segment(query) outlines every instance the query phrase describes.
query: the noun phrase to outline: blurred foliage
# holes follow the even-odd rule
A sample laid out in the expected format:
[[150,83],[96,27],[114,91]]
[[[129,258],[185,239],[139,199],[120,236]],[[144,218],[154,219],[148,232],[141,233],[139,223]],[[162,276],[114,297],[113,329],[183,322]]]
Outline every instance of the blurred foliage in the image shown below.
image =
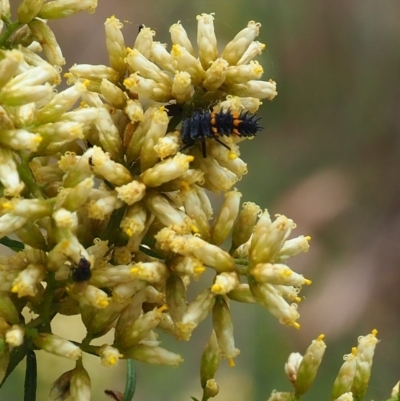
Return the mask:
[[[283,364],[291,351],[303,352],[312,339],[324,331],[328,347],[317,380],[306,400],[327,399],[344,354],[356,345],[356,338],[376,327],[382,340],[377,348],[370,387],[366,399],[384,399],[398,379],[400,350],[398,309],[400,305],[399,291],[400,233],[400,2],[396,0],[339,0],[328,2],[312,0],[221,0],[217,1],[151,0],[144,2],[129,0],[99,0],[98,11],[94,15],[78,14],[65,21],[50,22],[67,60],[67,68],[73,63],[107,63],[103,22],[112,14],[125,23],[124,36],[133,42],[140,24],[155,28],[157,41],[170,43],[168,28],[173,23],[180,19],[191,37],[195,38],[196,14],[215,12],[215,27],[221,47],[252,19],[263,23],[259,41],[267,43],[267,50],[259,60],[264,67],[264,78],[272,78],[277,82],[279,95],[272,103],[265,104],[260,111],[265,129],[256,139],[242,145],[242,155],[249,165],[249,173],[239,185],[244,200],[251,200],[275,213],[286,214],[298,223],[300,232],[312,234],[311,250],[300,262],[305,276],[314,282],[300,308],[302,328],[299,332],[280,326],[261,308],[250,315],[238,306],[233,312],[238,346],[242,351],[235,369],[225,367],[216,375],[222,391],[217,400],[266,400],[273,389],[290,390],[284,378]],[[185,356],[185,363],[176,369],[139,365],[137,400],[153,401],[163,399],[188,400],[198,390],[197,375],[200,356],[207,337],[205,330],[195,334],[196,352],[191,354],[186,344],[165,344],[167,348],[178,350]],[[102,392],[105,387],[122,386],[123,370],[106,370],[104,383],[99,379],[93,397],[98,400],[106,399]],[[17,399],[16,383],[8,383],[5,400]],[[48,373],[38,372],[52,381],[57,377],[49,366]],[[45,399],[47,393],[38,394],[38,399]],[[97,360],[91,369],[99,369]]]

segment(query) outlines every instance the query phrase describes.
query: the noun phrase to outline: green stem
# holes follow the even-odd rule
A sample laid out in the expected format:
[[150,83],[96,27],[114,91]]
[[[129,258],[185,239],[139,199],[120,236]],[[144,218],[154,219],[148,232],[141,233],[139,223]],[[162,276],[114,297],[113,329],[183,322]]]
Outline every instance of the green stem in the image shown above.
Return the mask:
[[24,386],[24,401],[36,401],[37,377],[37,364],[35,352],[31,350],[29,350],[26,356],[26,372]]
[[6,43],[14,32],[16,31],[24,25],[26,25],[18,22],[11,23],[11,21],[8,17],[4,16],[0,17],[5,23],[7,27],[6,31],[4,33],[0,38],[0,48],[3,47],[7,47]]
[[121,207],[121,208],[114,210],[106,227],[100,237],[103,241],[108,240],[109,242],[109,246],[112,244],[117,244],[118,246],[121,241],[124,242],[124,240],[115,234],[121,231],[119,228],[123,217],[125,213],[126,207]]
[[37,183],[35,179],[29,166],[29,159],[25,152],[20,152],[21,163],[17,163],[17,167],[19,175],[22,180],[25,184],[28,189],[31,193],[35,197],[39,199],[44,199],[42,191],[40,187]]
[[39,329],[50,333],[51,331],[50,322],[54,316],[53,309],[53,302],[54,294],[56,287],[56,283],[55,278],[53,272],[48,272],[46,277],[47,285],[45,292],[44,291],[43,301],[41,305],[41,309],[39,314],[42,320],[41,328]]
[[210,397],[209,397],[205,394],[205,390],[203,390],[203,394],[202,399],[201,401],[208,401]]
[[122,401],[131,401],[133,398],[136,388],[136,379],[137,381],[136,369],[135,364],[133,359],[128,359],[127,361],[127,365],[126,384],[124,394]]

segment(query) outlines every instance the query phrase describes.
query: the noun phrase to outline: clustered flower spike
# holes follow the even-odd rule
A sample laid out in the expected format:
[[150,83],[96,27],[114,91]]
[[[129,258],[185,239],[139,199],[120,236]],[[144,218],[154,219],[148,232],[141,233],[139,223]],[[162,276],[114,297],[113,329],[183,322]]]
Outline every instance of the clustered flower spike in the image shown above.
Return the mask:
[[[299,327],[297,307],[301,287],[311,282],[285,265],[287,258],[308,250],[309,237],[288,238],[296,224],[281,214],[274,219],[254,203],[240,204],[241,193],[231,187],[247,172],[246,164],[238,157],[241,135],[234,135],[242,118],[248,126],[256,124],[253,116],[264,98],[271,100],[277,95],[275,82],[259,80],[264,70],[254,59],[266,46],[256,41],[261,24],[251,21],[219,52],[213,25],[213,15],[198,15],[197,54],[182,25],[178,23],[170,27],[172,49],[152,39],[156,33],[143,25],[131,49],[127,47],[121,31],[123,25],[113,16],[104,24],[110,65],[74,65],[66,75],[71,86],[62,92],[54,90],[61,80],[58,67],[64,62],[55,38],[44,19],[60,18],[81,10],[93,11],[96,1],[47,2],[24,0],[18,10],[19,30],[12,36],[8,30],[0,38],[0,240],[16,252],[0,259],[0,380],[5,376],[11,349],[20,346],[26,338],[38,348],[76,361],[76,368],[63,374],[53,385],[51,399],[70,394],[86,400],[90,391],[90,379],[80,360],[83,352],[95,352],[104,366],[113,366],[122,358],[175,366],[183,360],[179,355],[160,347],[156,332],[161,330],[181,340],[189,340],[193,331],[203,320],[212,314],[213,332],[202,359],[202,386],[207,397],[219,393],[214,376],[222,357],[232,366],[239,351],[235,346],[230,311],[231,301],[261,304],[284,324]],[[209,110],[209,125],[218,117],[225,123],[232,117],[230,133],[220,137],[213,131],[198,144],[182,149],[181,123],[193,114]],[[47,331],[55,314],[68,315],[80,314],[88,335],[80,345]],[[192,280],[198,280],[207,269],[214,270],[215,278],[210,282],[204,281],[202,290],[192,299],[187,298],[187,289]],[[207,190],[225,193],[225,198],[220,210],[214,217]],[[90,346],[91,340],[109,332],[114,327],[116,332],[113,344]],[[20,313],[24,306],[39,316],[28,322],[24,321]],[[11,19],[6,1],[1,1],[2,18]],[[232,243],[229,251],[220,246],[231,237]],[[37,54],[42,50],[48,61]]]

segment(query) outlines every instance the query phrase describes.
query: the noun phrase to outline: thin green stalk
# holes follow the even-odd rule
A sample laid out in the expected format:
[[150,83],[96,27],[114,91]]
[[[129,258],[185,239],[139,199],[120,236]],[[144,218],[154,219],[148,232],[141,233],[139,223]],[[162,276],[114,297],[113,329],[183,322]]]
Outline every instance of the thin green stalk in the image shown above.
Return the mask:
[[135,363],[133,359],[128,359],[127,362],[126,387],[125,385],[124,398],[120,401],[131,401],[133,398],[136,388],[136,383],[137,379],[136,368]]
[[35,178],[29,166],[29,160],[27,156],[24,152],[20,152],[21,163],[17,163],[17,167],[20,177],[25,184],[28,189],[31,193],[35,197],[39,199],[44,199],[42,191],[40,187],[37,183]]
[[54,292],[56,288],[56,283],[55,278],[53,272],[48,272],[46,280],[47,282],[47,286],[43,297],[43,301],[41,305],[41,309],[39,314],[42,319],[42,330],[49,332],[51,332],[50,322],[54,315],[53,312],[53,302]]
[[34,351],[30,350],[26,356],[26,370],[24,386],[24,401],[36,401],[37,377],[37,365],[36,356]]
[[3,35],[0,36],[0,48],[3,47],[7,47],[6,44],[9,39],[14,32],[21,28],[24,24],[17,22],[12,23],[10,19],[5,16],[0,17],[5,23],[7,28]]

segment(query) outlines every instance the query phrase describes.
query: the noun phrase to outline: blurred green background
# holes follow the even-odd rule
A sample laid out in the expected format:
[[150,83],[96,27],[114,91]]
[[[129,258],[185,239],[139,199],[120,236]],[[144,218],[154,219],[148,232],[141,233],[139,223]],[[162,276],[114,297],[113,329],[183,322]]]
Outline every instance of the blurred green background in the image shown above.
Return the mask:
[[[356,345],[357,337],[377,328],[381,341],[377,347],[369,390],[366,399],[386,399],[400,376],[400,134],[400,2],[396,0],[338,0],[332,1],[302,0],[221,0],[217,1],[151,0],[99,0],[98,11],[92,15],[84,13],[62,20],[51,22],[67,61],[66,69],[74,63],[107,64],[103,22],[113,14],[123,22],[125,42],[132,47],[140,23],[157,30],[155,40],[169,43],[169,25],[180,20],[194,43],[197,27],[196,14],[216,12],[214,22],[220,49],[252,19],[263,24],[258,40],[267,44],[267,51],[257,59],[264,67],[264,79],[273,78],[277,83],[279,94],[273,102],[265,101],[259,112],[265,129],[256,139],[241,144],[242,158],[248,162],[249,172],[238,185],[245,201],[254,201],[274,214],[285,214],[298,224],[294,235],[306,234],[312,236],[310,253],[289,260],[289,266],[313,281],[313,285],[303,290],[304,299],[299,308],[301,327],[299,331],[282,326],[260,307],[232,304],[232,309],[237,347],[242,350],[234,369],[223,364],[216,378],[220,386],[219,401],[267,400],[273,388],[282,391],[291,389],[283,373],[283,366],[290,352],[304,352],[311,340],[324,332],[328,347],[316,381],[305,400],[329,400],[331,388],[344,356]],[[185,363],[176,369],[139,364],[136,401],[188,400],[191,395],[200,397],[198,374],[199,359],[211,328],[209,320],[202,324],[189,343],[178,343],[161,335],[164,346],[185,356]],[[107,400],[103,393],[104,388],[124,388],[124,363],[114,369],[100,368],[97,360],[85,359],[93,381],[93,400]],[[55,357],[41,355],[38,401],[47,399],[49,384],[63,372],[74,367],[71,362]],[[23,371],[22,366],[0,393],[0,400],[22,400]],[[84,332],[79,322],[75,325],[69,320],[54,324],[57,333],[69,332],[72,339],[81,339]]]

